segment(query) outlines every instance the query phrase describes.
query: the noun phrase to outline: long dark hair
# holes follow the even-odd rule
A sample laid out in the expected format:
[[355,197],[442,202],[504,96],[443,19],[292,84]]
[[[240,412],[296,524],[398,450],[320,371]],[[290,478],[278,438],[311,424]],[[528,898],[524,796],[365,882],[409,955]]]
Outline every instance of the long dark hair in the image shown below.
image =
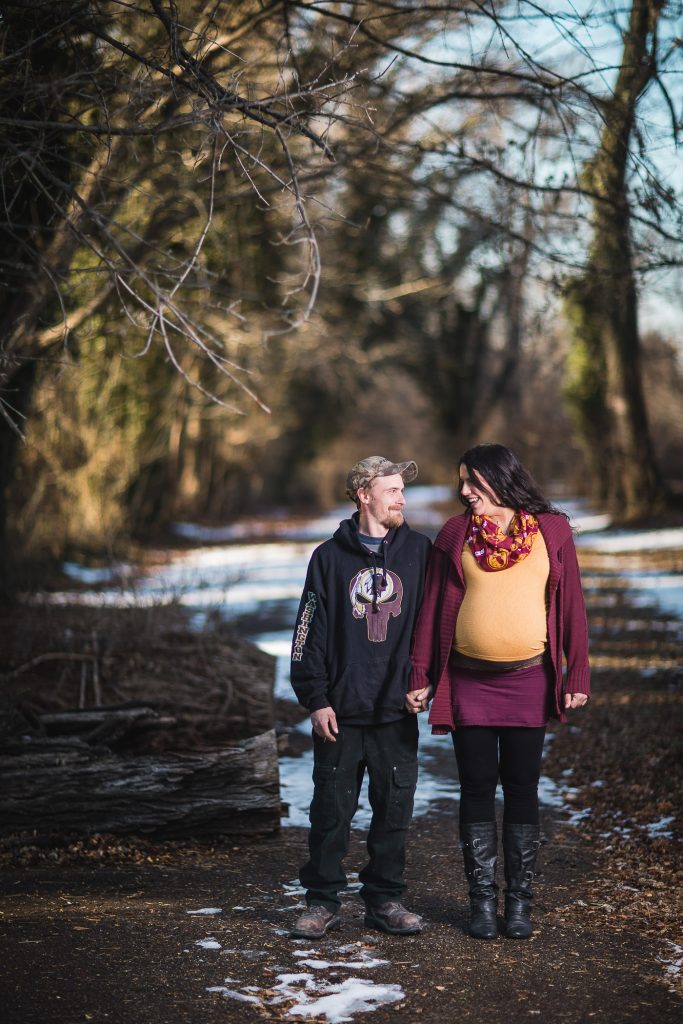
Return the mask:
[[[523,510],[532,514],[547,513],[559,514],[569,518],[564,512],[554,506],[545,498],[536,482],[511,449],[496,443],[483,443],[467,450],[458,460],[458,467],[464,463],[474,482],[474,470],[481,477],[486,485],[492,490],[488,492],[489,499],[494,500],[493,491],[497,497],[500,507],[510,508],[516,511]],[[461,502],[468,508],[468,503],[463,499],[460,484],[458,490]]]

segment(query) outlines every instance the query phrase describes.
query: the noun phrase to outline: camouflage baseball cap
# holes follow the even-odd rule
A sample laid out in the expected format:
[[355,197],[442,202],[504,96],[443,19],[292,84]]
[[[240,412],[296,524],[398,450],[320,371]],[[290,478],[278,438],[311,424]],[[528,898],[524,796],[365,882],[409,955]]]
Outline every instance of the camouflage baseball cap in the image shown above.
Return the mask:
[[347,477],[347,483],[346,494],[351,500],[355,500],[358,489],[367,486],[376,478],[397,474],[401,475],[405,483],[410,483],[418,476],[418,467],[414,461],[395,463],[381,456],[371,456],[357,462],[350,471]]

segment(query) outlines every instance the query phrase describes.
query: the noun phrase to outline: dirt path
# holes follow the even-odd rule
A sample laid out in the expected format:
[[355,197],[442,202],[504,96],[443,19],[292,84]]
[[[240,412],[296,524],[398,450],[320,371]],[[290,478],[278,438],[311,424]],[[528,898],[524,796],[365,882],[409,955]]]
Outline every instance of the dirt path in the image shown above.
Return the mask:
[[[346,898],[343,928],[319,943],[292,942],[283,932],[292,923],[300,897],[286,892],[282,884],[295,879],[304,848],[305,832],[285,829],[280,837],[238,849],[208,852],[184,850],[169,864],[51,867],[5,873],[1,905],[2,1018],[5,1024],[75,1024],[82,1021],[109,1021],[118,1024],[212,1024],[224,1021],[298,1020],[286,1012],[299,1005],[292,999],[269,1005],[267,1001],[282,995],[281,976],[302,971],[329,985],[360,977],[382,986],[400,986],[404,998],[375,1010],[373,1024],[400,1019],[421,1020],[428,1024],[456,1016],[463,1021],[560,1021],[574,1024],[681,1021],[683,1000],[663,984],[656,940],[644,940],[628,929],[607,929],[586,907],[596,869],[590,843],[571,827],[545,817],[543,830],[552,837],[542,852],[536,914],[538,930],[530,942],[477,942],[464,934],[466,896],[453,839],[453,815],[442,813],[415,823],[410,846],[410,905],[423,913],[430,926],[420,937],[394,938],[365,930],[358,897]],[[311,967],[302,960],[362,963],[363,958],[389,961],[377,967]],[[207,989],[221,985],[259,1002],[245,1002]],[[362,864],[362,847],[355,837],[349,866]],[[206,916],[187,913],[202,908],[222,908],[222,914]],[[209,938],[222,948],[204,948],[196,943]]]

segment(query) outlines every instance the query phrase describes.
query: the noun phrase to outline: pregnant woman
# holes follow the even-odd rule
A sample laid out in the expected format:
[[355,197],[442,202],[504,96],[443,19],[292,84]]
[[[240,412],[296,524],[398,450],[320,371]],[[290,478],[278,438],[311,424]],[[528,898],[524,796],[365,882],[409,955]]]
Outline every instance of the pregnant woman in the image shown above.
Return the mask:
[[[500,778],[504,795],[503,840],[505,879],[505,935],[510,938],[528,938],[532,931],[530,916],[534,870],[540,840],[537,790],[545,730],[550,716],[566,721],[566,710],[584,705],[590,694],[586,614],[572,532],[566,516],[551,505],[510,448],[490,443],[471,448],[459,459],[459,495],[467,511],[446,521],[433,548],[412,647],[412,674],[409,697],[418,710],[434,694],[429,720],[435,733],[452,734],[460,782],[460,837],[470,895],[470,935],[489,940],[497,936],[497,836],[494,793]],[[563,678],[563,653],[567,672]]]

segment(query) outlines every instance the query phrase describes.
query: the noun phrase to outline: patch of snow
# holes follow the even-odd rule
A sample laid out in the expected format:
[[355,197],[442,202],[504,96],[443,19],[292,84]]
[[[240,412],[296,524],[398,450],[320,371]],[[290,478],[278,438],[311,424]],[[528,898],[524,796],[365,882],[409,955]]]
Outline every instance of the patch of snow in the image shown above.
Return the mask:
[[[291,985],[300,984],[311,990],[315,990],[318,983],[314,978],[314,975],[307,972],[291,973],[282,974],[277,976],[277,981],[280,983],[274,987],[276,991],[281,993],[287,990]],[[274,1001],[282,1002],[284,998],[280,997],[279,999]]]
[[258,997],[240,992],[235,990],[229,989],[225,986],[211,986],[206,989],[206,991],[219,994],[226,998],[229,998],[238,1001],[261,1005],[261,1001]]
[[[209,527],[187,522],[174,524],[173,529],[176,535],[193,542],[216,544],[275,537],[291,541],[318,541],[326,539],[334,533],[340,521],[349,517],[354,508],[346,502],[315,518],[293,523],[286,508],[279,514],[258,519],[252,518],[217,527]],[[450,486],[407,486],[406,491],[406,515],[412,525],[441,527],[447,516],[432,509],[433,503],[450,501],[455,493]]]
[[577,538],[577,543],[602,553],[636,552],[671,547],[683,547],[683,527],[648,530],[624,530],[616,531],[596,537],[590,533],[586,533]]
[[645,825],[646,833],[652,838],[673,838],[673,832],[667,827],[675,820],[674,816],[662,817],[659,821]]
[[50,596],[50,602],[58,604],[78,604],[102,606],[154,606],[174,602],[197,609],[215,607],[231,614],[258,614],[264,603],[282,601],[289,602],[293,623],[309,556],[313,548],[312,544],[277,543],[244,545],[224,548],[198,549],[179,556],[168,564],[152,568],[132,585],[93,592],[75,593],[62,592]]
[[262,538],[278,537],[284,540],[319,540],[327,538],[336,530],[340,519],[348,517],[349,510],[347,507],[299,524],[268,519],[258,521],[250,520],[218,527],[211,527],[190,523],[177,523],[173,525],[173,532],[178,536],[190,541],[207,544],[216,544],[240,541],[253,541]]
[[190,915],[204,915],[209,916],[218,914],[222,913],[222,908],[212,907],[207,907],[194,910],[187,910],[186,913]]
[[380,1006],[398,1002],[405,998],[402,988],[395,984],[378,985],[365,979],[348,978],[339,984],[329,984],[324,987],[324,993],[311,1001],[306,992],[298,994],[304,1000],[287,1011],[287,1016],[303,1018],[325,1017],[330,1024],[339,1024],[352,1019],[352,1015],[356,1013],[374,1011]]
[[329,1024],[339,1024],[351,1020],[354,1013],[374,1011],[380,1006],[400,1001],[405,998],[403,990],[396,984],[378,985],[365,979],[349,978],[338,984],[327,983],[319,984],[310,973],[277,975],[278,984],[273,987],[277,995],[269,1001],[269,1005],[292,1001],[296,1003],[287,1010],[287,1016],[303,1018],[325,1018]]
[[63,562],[62,571],[72,579],[85,584],[94,585],[111,583],[118,579],[130,576],[133,572],[132,566],[123,563],[119,563],[112,566],[96,568],[83,566],[73,562]]
[[[330,961],[312,958],[302,959],[301,965],[318,970],[332,968],[361,969],[372,969],[381,966],[387,965],[389,961],[372,957],[364,949],[355,960],[343,961]],[[297,952],[295,955],[302,956],[305,954]]]
[[662,610],[683,619],[683,574],[662,574],[655,576],[630,574],[625,574],[629,579],[631,590],[631,600],[639,607],[649,607],[655,605]]
[[[289,816],[282,819],[282,825],[307,828],[309,824],[308,810],[312,796],[313,751],[309,750],[296,757],[281,757],[280,762],[280,780],[282,799],[289,807]],[[453,775],[444,775],[442,770],[436,767],[431,771],[430,746],[424,747],[421,733],[419,753],[419,777],[415,795],[413,817],[419,818],[430,813],[436,801],[457,801],[460,789],[455,779],[455,761],[453,757]],[[546,776],[541,776],[539,783],[539,802],[544,805],[569,810],[567,805],[577,794],[577,790],[558,784]],[[371,811],[368,794],[367,773],[360,792],[358,808],[352,824],[353,829],[364,829],[370,827]],[[443,743],[448,737],[429,737]],[[356,886],[350,885],[347,891],[353,891]],[[496,798],[501,799],[500,786]]]
[[672,982],[677,981],[680,976],[683,965],[683,946],[680,945],[670,940],[666,940],[667,946],[671,947],[669,956],[661,956],[657,958],[659,962],[663,964],[668,979]]
[[309,824],[308,810],[310,805],[313,789],[312,785],[313,751],[306,751],[299,757],[281,757],[279,761],[280,783],[280,790],[282,801],[288,808],[288,815],[282,818],[282,824],[287,826],[308,828]]
[[298,878],[292,880],[289,882],[283,882],[281,885],[288,895],[303,895],[305,891]]
[[579,533],[579,538],[585,534],[591,534],[607,530],[611,524],[611,518],[608,514],[590,513],[571,515],[571,524]]
[[211,936],[206,938],[197,940],[195,944],[196,945],[204,949],[218,950],[222,948],[221,943]]
[[539,802],[547,806],[561,808],[565,806],[565,798],[564,794],[566,790],[561,789],[559,785],[553,780],[546,776],[541,775],[538,788]]
[[585,808],[580,810],[572,811],[567,815],[567,820],[570,825],[575,825],[589,818],[592,812],[592,808]]
[[106,607],[129,608],[153,607],[171,603],[171,597],[165,603],[152,595],[139,595],[133,590],[118,589],[99,592],[90,591],[81,593],[70,591],[54,592],[49,595],[49,603],[60,606],[69,606],[74,605],[90,607]]
[[[296,757],[281,757],[280,762],[280,783],[283,802],[289,805],[289,815],[282,819],[282,825],[307,828],[309,824],[308,814],[312,793],[313,750],[309,750]],[[423,748],[421,733],[420,772],[414,802],[413,818],[418,818],[431,812],[435,801],[440,800],[456,801],[458,794],[458,788],[455,779],[455,762],[453,758],[453,776],[445,776],[439,772],[430,770],[430,758]],[[353,829],[364,829],[369,827],[372,813],[368,793],[367,772],[361,788],[357,810],[353,820]],[[444,737],[434,737],[437,741],[444,742]]]

